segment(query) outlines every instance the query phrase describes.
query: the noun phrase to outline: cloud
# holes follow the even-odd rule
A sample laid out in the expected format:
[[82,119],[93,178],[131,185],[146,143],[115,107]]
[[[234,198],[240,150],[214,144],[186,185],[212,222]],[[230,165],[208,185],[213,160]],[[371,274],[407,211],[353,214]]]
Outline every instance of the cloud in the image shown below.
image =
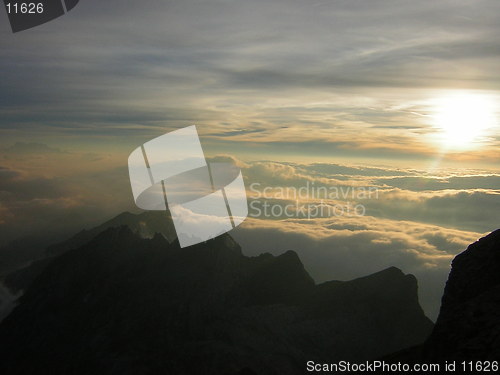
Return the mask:
[[117,166],[105,158],[88,158],[88,155],[79,152],[61,153],[53,152],[51,147],[45,145],[36,149],[30,148],[28,153],[21,152],[22,157],[13,157],[20,151],[18,147],[0,156],[8,166],[0,167],[0,246],[22,236],[35,236],[45,239],[60,239],[113,216],[123,211],[135,209],[131,195],[127,167]]
[[380,200],[369,200],[364,203],[368,213],[378,217],[431,223],[453,228],[483,232],[490,231],[497,229],[499,216],[498,209],[500,202],[500,192],[496,190],[489,190],[473,189],[462,191],[447,190],[443,191],[429,191],[418,193],[396,189],[380,192]]
[[[500,191],[486,188],[495,186],[496,175],[485,175],[479,170],[475,176],[468,170],[461,176],[451,170],[451,175],[429,176],[428,172],[411,169],[356,166],[327,163],[302,164],[289,162],[264,161],[244,162],[230,155],[216,155],[209,158],[210,162],[231,162],[242,169],[251,204],[249,212],[251,216],[259,216],[254,207],[262,208],[263,204],[277,205],[277,209],[289,205],[293,206],[290,212],[303,218],[308,216],[311,209],[312,217],[337,215],[339,207],[362,205],[365,214],[382,219],[412,221],[483,233],[497,228]],[[4,154],[4,167],[0,168],[0,229],[4,241],[31,232],[70,231],[93,225],[98,220],[104,220],[124,210],[134,210],[127,169],[123,164],[127,154],[110,158],[105,154],[90,154],[74,149],[68,154],[53,153],[48,145],[37,152],[30,152],[21,158],[13,156],[12,152]],[[402,181],[421,181],[431,181],[426,186],[437,190],[423,190],[418,187],[411,190],[392,187]],[[320,204],[326,209],[319,215],[314,212]],[[452,186],[465,188],[460,190],[444,189]],[[300,211],[303,204],[310,205],[305,212]],[[270,219],[284,219],[285,215],[279,215]],[[260,201],[253,206],[255,199]]]
[[452,176],[448,177],[432,176],[416,176],[394,177],[380,179],[379,183],[403,189],[414,191],[450,190],[469,189],[496,189],[500,188],[500,175],[496,174],[482,175],[484,174],[468,175],[466,170],[463,176]]
[[40,154],[38,153],[48,154],[57,153],[55,154],[64,153],[68,153],[65,151],[63,151],[57,148],[50,147],[46,144],[34,142],[16,142],[15,144],[5,149],[3,153],[12,154]]
[[[441,295],[449,270],[451,259],[484,234],[495,229],[498,224],[498,209],[500,202],[500,194],[495,183],[497,176],[483,171],[442,170],[435,176],[424,170],[396,168],[370,167],[323,163],[303,164],[288,162],[261,161],[245,163],[242,167],[250,197],[250,216],[241,227],[233,231],[233,235],[242,245],[245,252],[253,256],[267,250],[276,254],[291,249],[298,251],[307,268],[318,282],[333,279],[350,279],[368,274],[389,266],[397,266],[405,271],[416,275],[419,281],[421,302],[429,316],[435,318],[439,308]],[[296,198],[300,204],[318,204],[333,205],[348,201],[363,204],[366,209],[366,216],[344,214],[330,217],[312,217],[308,220],[298,214],[289,219],[285,215],[253,216],[252,200],[282,207],[295,203]],[[376,188],[377,194],[369,199],[360,198],[356,195],[338,196],[328,199],[318,193],[323,186],[328,193],[344,189],[348,192],[363,188]],[[407,189],[393,187],[397,182],[406,181],[427,181],[426,189],[410,184]],[[301,188],[306,190],[306,196],[292,195]]]
[[[499,177],[494,174],[486,174],[482,171],[476,171],[444,170],[440,175],[432,176],[428,171],[415,169],[362,167],[336,164],[301,164],[288,162],[261,161],[246,163],[243,167],[249,199],[261,201],[253,206],[261,209],[264,203],[284,206],[297,203],[308,203],[312,205],[324,205],[326,210],[331,207],[348,203],[353,207],[360,203],[368,215],[385,219],[413,221],[483,233],[496,229],[499,217],[498,210],[500,203]],[[257,211],[251,209],[249,213],[258,215]]]
[[[291,249],[298,251],[306,266],[316,280],[349,279],[369,274],[390,266],[396,266],[418,277],[421,288],[420,294],[423,305],[430,316],[435,317],[451,259],[484,233],[493,229],[498,221],[499,190],[484,188],[494,185],[496,175],[469,171],[447,170],[437,176],[412,168],[391,168],[322,163],[307,164],[271,161],[242,161],[229,154],[210,156],[210,162],[229,162],[242,168],[251,203],[256,199],[281,206],[298,203],[317,204],[323,197],[317,195],[318,188],[327,187],[339,192],[339,196],[324,199],[324,204],[331,206],[348,202],[362,203],[366,209],[366,215],[343,215],[328,217],[313,217],[309,220],[299,217],[248,218],[241,227],[232,232],[246,253],[254,255],[264,251],[278,253]],[[37,234],[59,238],[95,225],[123,211],[136,209],[133,203],[127,169],[123,164],[127,156],[112,158],[91,156],[76,149],[67,154],[51,153],[48,145],[22,158],[4,158],[5,166],[0,168],[0,232],[4,241],[20,236]],[[392,186],[406,179],[431,181],[427,186],[437,190],[405,189]],[[376,188],[377,195],[367,198],[349,195],[342,197],[342,191],[352,192],[364,188]],[[256,197],[251,187],[256,182],[260,191],[268,186],[276,189],[268,192],[271,196],[266,199]],[[50,161],[51,169],[41,171],[36,168],[36,160],[45,165]],[[310,196],[293,196],[293,192],[305,187]],[[289,189],[290,195],[273,195],[277,188]],[[461,190],[443,189],[452,186],[465,188]],[[76,162],[79,166],[78,170],[71,169]]]
[[420,301],[426,312],[433,320],[437,315],[445,280],[449,272],[450,263],[454,255],[464,250],[466,246],[479,238],[482,234],[474,232],[467,232],[418,223],[387,220],[372,217],[352,218],[339,217],[326,219],[271,221],[248,218],[243,225],[233,231],[232,235],[242,246],[245,253],[249,255],[257,255],[264,251],[278,254],[291,249],[297,251],[306,268],[318,283],[332,279],[347,280],[366,275],[391,266],[399,267],[405,272],[415,274],[419,282]]
[[[498,2],[483,0],[472,5],[464,1],[418,1],[401,1],[396,9],[391,1],[366,2],[358,1],[228,1],[224,0],[169,2],[153,2],[146,6],[114,0],[99,5],[83,4],[69,17],[59,19],[38,29],[35,37],[29,32],[12,37],[7,24],[2,30],[1,44],[3,57],[0,68],[4,74],[0,89],[0,128],[19,137],[26,133],[31,137],[77,136],[91,144],[95,136],[104,137],[116,144],[129,144],[130,136],[152,138],[166,131],[196,123],[205,135],[220,143],[241,143],[235,148],[259,154],[258,144],[272,143],[266,151],[311,154],[381,157],[433,157],[437,149],[420,142],[422,135],[432,131],[422,115],[428,109],[421,101],[436,95],[447,95],[441,89],[485,89],[496,98],[499,79],[497,66],[499,25],[495,17],[499,9]],[[497,160],[498,140],[492,140],[490,149],[467,157]]]
[[[171,130],[196,123],[208,155],[224,153],[258,162],[238,161],[248,186],[255,181],[264,186],[301,187],[308,183],[330,187],[377,187],[379,199],[363,200],[368,217],[278,221],[249,219],[235,232],[248,251],[297,249],[316,279],[359,277],[395,264],[419,277],[424,305],[433,315],[451,257],[482,233],[494,229],[498,222],[498,174],[481,170],[437,173],[417,169],[416,162],[427,164],[440,157],[441,147],[427,142],[436,129],[429,125],[429,98],[447,96],[454,90],[478,90],[499,101],[499,2],[494,0],[397,1],[393,1],[189,0],[178,2],[127,2],[111,0],[104,2],[83,2],[70,14],[36,29],[13,36],[6,22],[1,25],[0,139],[0,238],[4,241],[27,234],[78,231],[125,210],[134,210],[125,162],[130,151],[146,141]],[[444,155],[443,160],[477,161],[498,171],[500,137],[493,133],[484,147],[465,153]],[[325,163],[307,164],[301,160],[316,160],[358,160],[361,166]],[[400,163],[401,168],[364,166],[366,159]],[[287,204],[290,199],[274,199],[277,204]],[[231,160],[228,155],[213,160]]]

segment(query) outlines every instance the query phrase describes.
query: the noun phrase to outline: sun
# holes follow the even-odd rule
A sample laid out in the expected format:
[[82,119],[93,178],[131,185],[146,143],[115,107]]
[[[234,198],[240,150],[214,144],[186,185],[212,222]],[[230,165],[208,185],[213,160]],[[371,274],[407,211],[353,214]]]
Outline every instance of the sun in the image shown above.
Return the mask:
[[494,100],[490,96],[479,94],[461,93],[459,94],[454,94],[439,98],[434,101],[433,125],[438,131],[436,135],[440,143],[447,149],[462,150],[476,148],[480,146],[487,137],[492,128],[497,125],[495,106]]

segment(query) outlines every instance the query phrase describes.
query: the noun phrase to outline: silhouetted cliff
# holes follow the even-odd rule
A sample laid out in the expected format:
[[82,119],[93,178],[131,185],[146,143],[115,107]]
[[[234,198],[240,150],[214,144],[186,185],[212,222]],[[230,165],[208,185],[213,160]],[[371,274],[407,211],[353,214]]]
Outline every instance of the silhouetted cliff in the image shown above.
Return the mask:
[[474,360],[500,360],[500,229],[468,246],[467,250],[456,256],[452,264],[452,269],[444,291],[440,313],[432,334],[424,346],[424,358],[431,360],[439,359]]
[[416,279],[393,267],[373,275],[347,282],[335,281],[316,285],[305,270],[296,253],[289,251],[277,257],[267,254],[252,258],[243,256],[239,247],[228,234],[192,247],[180,249],[177,241],[170,244],[159,234],[147,240],[126,227],[107,229],[88,243],[54,258],[33,281],[15,309],[0,325],[0,352],[2,356],[2,374],[234,374],[242,372],[260,374],[301,374],[307,361],[363,360],[377,357],[424,341],[432,328],[432,323],[424,315],[418,303]]

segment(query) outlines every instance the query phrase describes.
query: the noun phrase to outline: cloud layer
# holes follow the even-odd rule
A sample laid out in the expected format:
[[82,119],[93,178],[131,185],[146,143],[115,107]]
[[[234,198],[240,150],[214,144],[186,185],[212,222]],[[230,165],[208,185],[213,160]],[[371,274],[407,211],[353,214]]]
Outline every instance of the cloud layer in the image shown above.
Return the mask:
[[353,219],[343,218],[305,220],[267,221],[255,219],[249,219],[239,228],[232,232],[232,236],[242,245],[245,253],[249,255],[257,255],[264,251],[279,254],[290,249],[296,250],[303,261],[306,268],[317,282],[332,280],[347,280],[366,275],[391,266],[399,267],[405,272],[414,274],[419,281],[419,291],[420,301],[428,316],[435,320],[437,315],[443,290],[449,271],[450,263],[454,255],[464,250],[468,244],[478,239],[480,234],[472,232],[465,232],[411,222],[406,222],[376,219],[371,217]]
[[[222,144],[234,151],[299,154],[357,157],[433,158],[440,152],[440,145],[425,141],[437,131],[430,124],[429,115],[432,111],[432,99],[448,95],[454,90],[479,90],[498,101],[498,59],[500,54],[498,13],[500,6],[496,0],[464,1],[392,1],[325,1],[287,0],[259,1],[200,0],[150,2],[146,4],[114,0],[101,4],[82,4],[68,15],[36,29],[12,36],[6,23],[0,30],[2,81],[0,85],[0,130],[11,138],[36,137],[42,139],[64,136],[66,140],[91,143],[98,137],[128,147],[130,135],[143,141],[169,130],[197,123],[202,134],[211,138],[219,152]],[[468,152],[467,159],[498,162],[498,132],[490,135],[482,151]],[[460,155],[446,155],[455,159]]]
[[[309,164],[269,161],[241,161],[227,154],[210,158],[210,162],[232,162],[242,169],[249,197],[250,217],[233,234],[242,245],[245,253],[254,255],[266,251],[278,253],[291,249],[298,251],[308,270],[317,281],[332,279],[349,279],[365,275],[395,265],[408,273],[414,273],[419,279],[422,304],[431,317],[435,317],[451,259],[469,244],[498,226],[500,193],[496,186],[498,175],[484,171],[443,170],[433,174],[425,170],[318,163]],[[89,154],[75,150],[57,150],[53,147],[17,145],[3,150],[3,166],[0,170],[0,231],[5,242],[20,236],[34,235],[57,238],[91,227],[123,211],[135,211],[126,168],[120,166],[127,157],[119,158],[105,154]],[[288,205],[317,205],[362,204],[366,211],[361,215],[312,215],[309,220],[300,215],[267,217],[255,214],[251,202],[265,202],[281,207]],[[356,194],[364,189],[375,189],[376,194],[364,197]],[[37,168],[48,164],[52,168]],[[325,192],[336,196],[321,196]]]

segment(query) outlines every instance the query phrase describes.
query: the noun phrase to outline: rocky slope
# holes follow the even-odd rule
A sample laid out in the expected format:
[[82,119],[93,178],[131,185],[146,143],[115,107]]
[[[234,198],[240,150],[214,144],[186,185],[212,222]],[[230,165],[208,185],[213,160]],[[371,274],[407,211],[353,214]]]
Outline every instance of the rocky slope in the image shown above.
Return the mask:
[[177,241],[170,244],[159,234],[147,240],[125,226],[106,230],[88,243],[54,258],[32,282],[16,308],[0,325],[0,352],[2,356],[2,374],[218,374],[302,374],[307,360],[326,361],[371,359],[424,341],[433,325],[424,315],[417,301],[417,282],[394,267],[370,276],[347,282],[336,281],[315,285],[295,253],[290,251],[276,257],[266,254],[252,258],[243,256],[239,247],[228,234],[186,249],[180,249]]
[[499,229],[469,246],[466,251],[456,256],[452,264],[452,269],[444,291],[440,313],[432,334],[425,344],[423,352],[425,358],[431,360],[437,359],[442,360],[450,359],[465,360],[500,360],[500,231]]
[[[27,247],[28,252],[23,245],[26,241],[18,241],[17,247],[11,249],[10,252],[15,252],[21,255],[25,266],[21,267],[22,263],[19,263],[16,268],[13,264],[9,272],[2,276],[3,282],[10,292],[15,294],[20,293],[29,287],[32,282],[45,268],[54,258],[68,251],[82,246],[87,243],[101,233],[108,229],[123,226],[130,228],[130,230],[144,238],[151,238],[157,233],[159,233],[171,242],[176,236],[171,224],[171,219],[167,211],[148,211],[140,214],[133,214],[128,212],[124,212],[109,220],[95,227],[88,230],[83,230],[65,240],[56,242],[47,246],[44,245],[38,246],[30,242],[31,246]],[[29,254],[33,253],[35,248],[37,255],[29,258]]]
[[460,367],[462,362],[475,364],[479,361],[500,361],[500,230],[497,230],[469,246],[465,251],[455,257],[452,263],[452,268],[444,291],[440,313],[432,333],[424,344],[397,352],[382,358],[386,361],[394,363],[400,362],[413,363],[439,363],[443,366],[447,360],[450,364],[453,360],[457,364],[456,372],[472,373]]

